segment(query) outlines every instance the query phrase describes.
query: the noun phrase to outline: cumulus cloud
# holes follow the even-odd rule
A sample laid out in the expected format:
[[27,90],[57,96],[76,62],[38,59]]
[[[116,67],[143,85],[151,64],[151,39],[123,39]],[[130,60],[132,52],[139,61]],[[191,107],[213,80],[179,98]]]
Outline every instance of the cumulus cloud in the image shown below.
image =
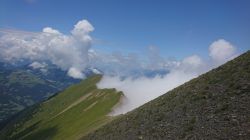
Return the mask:
[[236,53],[236,48],[229,42],[223,39],[220,39],[212,43],[209,47],[209,55],[213,61],[219,64],[221,64],[227,61],[232,59],[237,56]]
[[85,78],[85,77],[80,70],[76,69],[78,68],[71,67],[68,71],[68,75],[76,79],[81,79]]
[[75,26],[74,24],[74,29],[71,31],[72,35],[76,37],[78,39],[85,43],[90,43],[92,39],[89,35],[89,33],[93,31],[94,29],[94,27],[86,20],[83,20],[79,21]]
[[[128,112],[159,96],[176,87],[194,78],[227,61],[236,56],[236,47],[232,45],[228,42],[224,40],[219,40],[212,43],[209,47],[209,55],[213,61],[207,60],[202,59],[199,55],[192,55],[187,57],[180,61],[175,61],[171,63],[171,67],[164,67],[169,69],[169,72],[162,76],[149,77],[143,76],[137,78],[133,78],[129,77],[123,78],[116,76],[105,75],[99,83],[97,84],[98,88],[115,88],[118,90],[123,91],[124,95],[120,105],[114,109],[111,115],[116,115]],[[157,62],[161,62],[167,61],[158,58],[153,61],[158,60]],[[170,63],[162,63],[165,65]]]
[[7,31],[0,33],[0,58],[5,61],[10,62],[18,61],[22,59],[33,61],[49,61],[64,70],[68,70],[69,76],[76,78],[84,77],[82,73],[87,66],[89,62],[88,55],[88,51],[91,47],[92,41],[90,34],[95,28],[86,20],[81,20],[76,24],[72,30],[70,35],[66,35],[61,33],[57,30],[50,27],[45,27],[42,32],[38,33],[33,33],[18,31]]

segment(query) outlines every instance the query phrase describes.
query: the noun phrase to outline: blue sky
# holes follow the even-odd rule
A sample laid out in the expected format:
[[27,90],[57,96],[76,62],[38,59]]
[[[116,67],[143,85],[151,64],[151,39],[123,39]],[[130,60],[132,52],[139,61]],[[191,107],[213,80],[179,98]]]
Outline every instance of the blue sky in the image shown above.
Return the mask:
[[27,0],[0,0],[0,28],[9,28],[35,32],[39,32],[45,27],[49,26],[58,30],[64,33],[69,34],[75,23],[82,19],[86,19],[94,26],[95,30],[91,36],[97,40],[93,47],[107,52],[118,51],[128,53],[135,52],[141,55],[145,54],[148,46],[157,46],[160,50],[162,56],[167,57],[174,57],[180,59],[193,54],[198,54],[205,57],[208,55],[208,46],[214,41],[221,38],[227,40],[238,48],[240,52],[249,50],[250,46],[250,0],[192,0],[188,1],[172,0],[103,0]]

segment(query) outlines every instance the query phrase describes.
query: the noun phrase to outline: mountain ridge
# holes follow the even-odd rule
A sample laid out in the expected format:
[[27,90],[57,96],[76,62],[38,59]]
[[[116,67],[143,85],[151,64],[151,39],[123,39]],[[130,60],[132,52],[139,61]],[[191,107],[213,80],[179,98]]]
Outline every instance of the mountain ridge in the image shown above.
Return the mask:
[[78,84],[73,85],[66,89],[62,92],[39,104],[37,104],[29,109],[27,109],[8,124],[0,132],[0,139],[22,139],[26,140],[33,139],[39,140],[50,139],[78,139],[87,133],[112,120],[112,117],[107,116],[112,109],[115,104],[118,103],[122,95],[122,92],[119,92],[114,89],[97,89],[96,84],[102,77],[99,75],[94,75],[84,80]]

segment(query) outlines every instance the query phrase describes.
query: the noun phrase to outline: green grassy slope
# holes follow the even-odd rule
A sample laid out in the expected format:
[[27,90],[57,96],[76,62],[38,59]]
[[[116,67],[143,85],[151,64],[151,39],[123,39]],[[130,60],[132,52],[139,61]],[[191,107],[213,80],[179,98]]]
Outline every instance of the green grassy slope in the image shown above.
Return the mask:
[[52,139],[56,140],[71,139],[77,139],[81,137],[85,134],[95,129],[103,124],[107,122],[111,119],[107,115],[111,110],[114,105],[118,102],[122,94],[121,92],[118,92],[114,89],[97,89],[96,84],[102,77],[98,75],[89,78],[76,85],[70,87],[61,93],[58,94],[46,101],[32,108],[25,111],[19,117],[16,121],[8,125],[1,131],[1,135],[0,139],[12,139],[37,140]]
[[250,50],[248,52],[229,62],[180,86],[131,112],[124,115],[116,119],[92,133],[82,138],[85,140],[91,139],[96,140],[101,140],[106,139],[110,140],[115,139],[115,140],[154,139],[216,139],[250,139]]

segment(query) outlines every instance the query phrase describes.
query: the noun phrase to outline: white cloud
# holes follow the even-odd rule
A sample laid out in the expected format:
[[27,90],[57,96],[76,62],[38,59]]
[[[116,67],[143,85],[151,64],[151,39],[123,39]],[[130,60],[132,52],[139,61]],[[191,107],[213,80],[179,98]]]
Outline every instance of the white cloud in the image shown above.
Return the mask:
[[37,69],[41,71],[42,73],[46,74],[48,70],[47,67],[49,65],[44,62],[40,63],[40,62],[35,61],[28,66],[31,67],[33,69]]
[[100,71],[94,68],[92,69],[93,73],[98,74],[102,74]]
[[84,43],[90,43],[92,39],[91,38],[89,35],[89,33],[93,31],[94,29],[94,27],[86,20],[83,20],[79,21],[75,26],[74,24],[74,28],[71,32],[73,36],[80,40]]
[[191,65],[195,67],[197,67],[201,65],[203,63],[201,58],[197,55],[194,55],[190,56],[184,59],[183,62],[184,64]]
[[68,75],[76,79],[81,79],[85,78],[85,77],[80,70],[76,69],[78,68],[71,67],[68,71]]
[[28,65],[34,69],[39,69],[44,68],[48,65],[45,63],[40,63],[36,61],[32,63],[33,64]]
[[46,33],[55,34],[60,35],[61,33],[57,30],[53,29],[50,27],[45,27],[44,29],[43,27],[43,32]]
[[229,60],[230,60],[237,56],[236,52],[236,48],[229,42],[223,39],[219,39],[219,40],[213,42],[209,47],[209,55],[215,63],[220,64],[224,63]]
[[202,61],[202,58],[197,55],[193,55],[188,57],[187,57],[182,60],[179,64],[178,70],[179,69],[186,72],[191,73],[195,72],[196,73],[200,73],[206,71],[207,67],[206,61],[205,63],[203,59]]
[[34,34],[30,33],[14,31],[15,32],[3,32],[0,35],[0,58],[8,62],[19,61],[20,59],[24,59],[32,61],[50,61],[59,67],[64,70],[68,70],[73,67],[73,68],[77,69],[78,73],[77,76],[71,72],[69,72],[70,76],[78,77],[84,77],[79,74],[80,71],[81,75],[83,70],[88,66],[88,51],[91,47],[92,39],[89,33],[94,30],[93,26],[86,20],[81,20],[76,24],[71,32],[71,35],[66,35],[61,33],[57,30],[50,27],[45,27],[42,32]]

